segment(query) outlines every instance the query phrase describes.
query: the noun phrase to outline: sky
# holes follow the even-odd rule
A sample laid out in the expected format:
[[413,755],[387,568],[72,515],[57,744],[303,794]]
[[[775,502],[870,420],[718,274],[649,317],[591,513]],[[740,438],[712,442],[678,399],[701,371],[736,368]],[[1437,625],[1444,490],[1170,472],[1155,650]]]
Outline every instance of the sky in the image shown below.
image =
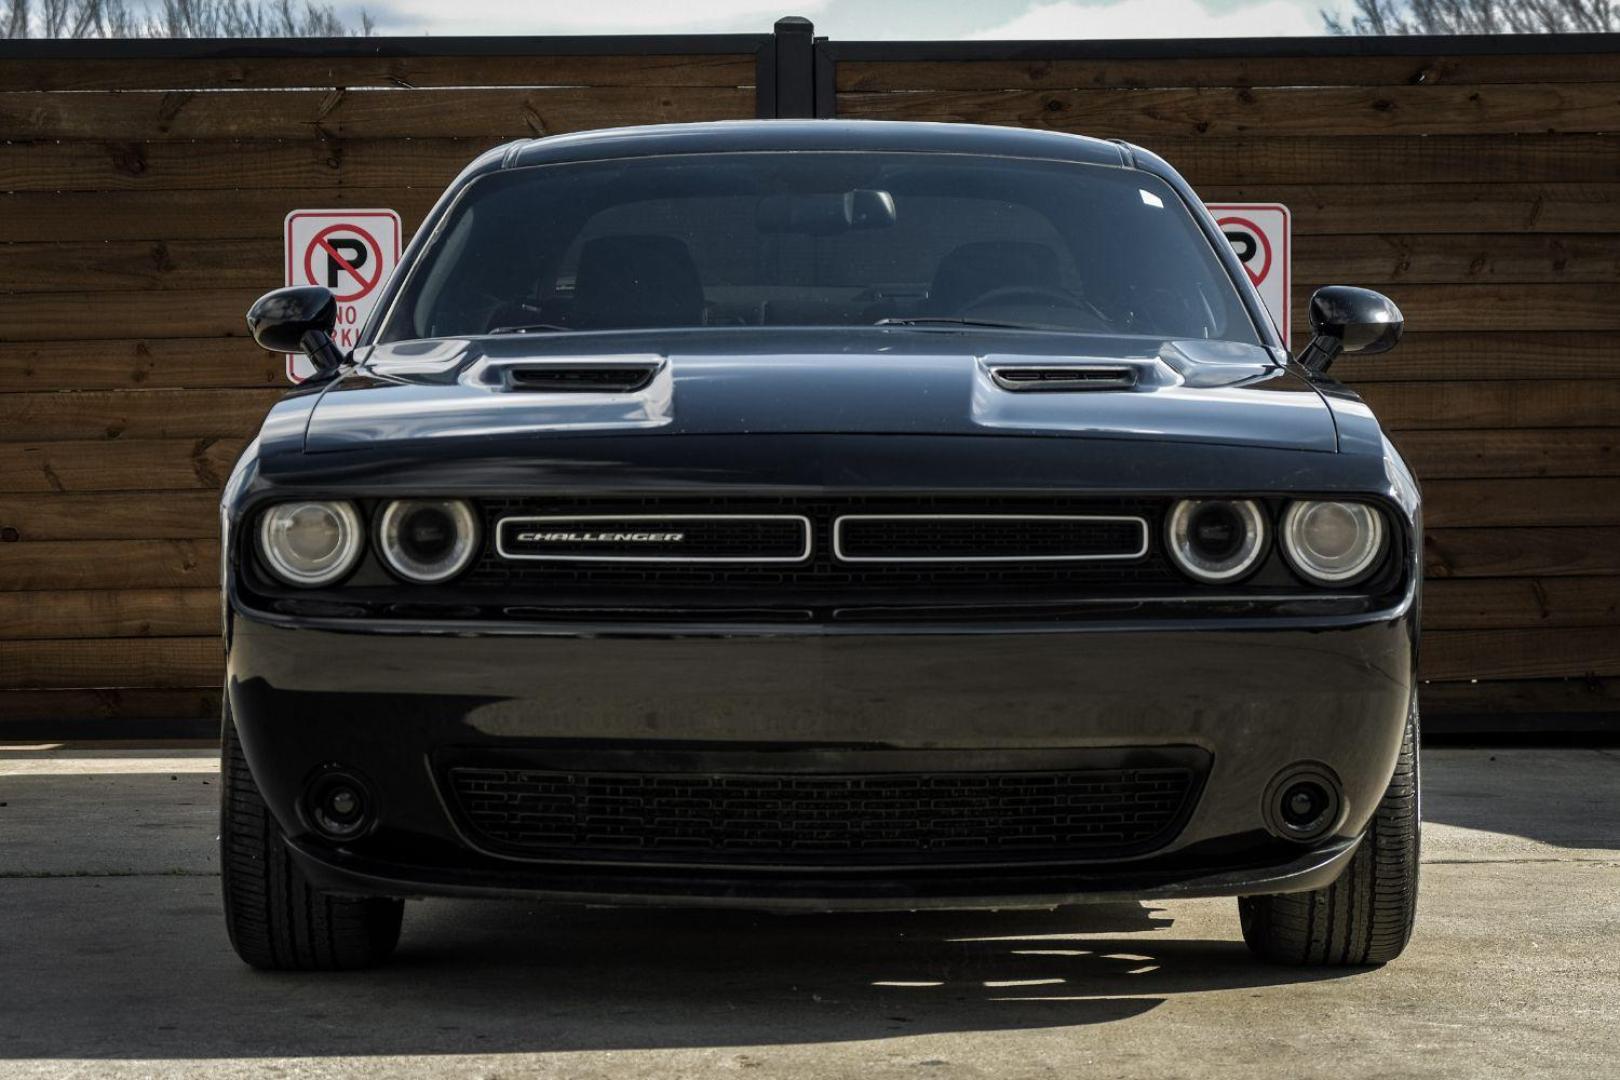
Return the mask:
[[[791,0],[397,0],[367,0],[363,5],[377,22],[377,33],[385,35],[580,34],[713,32],[764,32],[780,15],[802,15],[813,20],[817,34],[843,40],[892,39],[989,39],[1295,36],[1324,34],[1319,8],[1343,9],[1347,0]],[[361,4],[346,2],[335,4],[344,15],[358,10]]]

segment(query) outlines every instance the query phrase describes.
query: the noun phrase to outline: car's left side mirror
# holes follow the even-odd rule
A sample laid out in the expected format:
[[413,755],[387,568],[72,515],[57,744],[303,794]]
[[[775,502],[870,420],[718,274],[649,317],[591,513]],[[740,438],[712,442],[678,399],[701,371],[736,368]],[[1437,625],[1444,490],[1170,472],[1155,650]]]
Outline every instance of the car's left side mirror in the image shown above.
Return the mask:
[[336,370],[342,360],[342,354],[331,336],[337,318],[337,302],[331,290],[318,286],[297,286],[274,290],[259,298],[250,308],[246,317],[249,328],[256,342],[266,350],[279,353],[305,353],[320,374]]
[[1326,371],[1340,353],[1378,354],[1394,348],[1401,336],[1404,324],[1402,313],[1392,301],[1376,291],[1356,287],[1335,285],[1321,287],[1311,296],[1308,315],[1314,336],[1299,356],[1299,363],[1314,371]]

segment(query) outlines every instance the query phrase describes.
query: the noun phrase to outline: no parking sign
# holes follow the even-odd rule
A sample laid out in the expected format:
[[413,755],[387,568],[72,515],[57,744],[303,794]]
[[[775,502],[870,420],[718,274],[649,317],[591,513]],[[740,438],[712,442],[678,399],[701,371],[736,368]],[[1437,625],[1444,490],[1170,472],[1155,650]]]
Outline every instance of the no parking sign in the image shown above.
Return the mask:
[[1288,208],[1279,204],[1205,204],[1238,256],[1277,325],[1285,346],[1289,346],[1291,331],[1291,218]]
[[[338,303],[338,316],[332,337],[340,350],[347,351],[355,346],[360,331],[400,256],[401,226],[399,215],[388,209],[336,210],[295,210],[287,215],[284,222],[286,285],[318,285],[331,289]],[[287,377],[296,384],[315,373],[306,356],[287,356]]]

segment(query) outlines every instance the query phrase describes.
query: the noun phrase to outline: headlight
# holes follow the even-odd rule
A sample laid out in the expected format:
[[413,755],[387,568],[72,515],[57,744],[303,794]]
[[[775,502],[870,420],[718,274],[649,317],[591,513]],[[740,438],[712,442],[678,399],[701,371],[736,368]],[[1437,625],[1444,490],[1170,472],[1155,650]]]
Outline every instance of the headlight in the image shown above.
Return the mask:
[[477,554],[479,535],[478,522],[470,507],[461,500],[399,500],[387,504],[378,520],[377,532],[378,548],[387,566],[402,578],[419,583],[443,582],[460,573]]
[[348,573],[360,556],[363,533],[358,513],[350,503],[339,501],[302,501],[281,503],[262,513],[258,535],[261,555],[272,571],[284,581],[297,586],[317,586],[333,582]]
[[1301,576],[1315,583],[1329,585],[1349,583],[1362,576],[1376,564],[1383,550],[1385,529],[1382,514],[1364,503],[1333,501],[1299,501],[1291,504],[1284,515],[1282,528],[1283,550],[1290,564]]
[[1267,540],[1266,516],[1258,503],[1250,500],[1181,500],[1173,506],[1167,525],[1168,547],[1177,565],[1192,578],[1207,582],[1227,582],[1241,577],[1255,567],[1265,553]]

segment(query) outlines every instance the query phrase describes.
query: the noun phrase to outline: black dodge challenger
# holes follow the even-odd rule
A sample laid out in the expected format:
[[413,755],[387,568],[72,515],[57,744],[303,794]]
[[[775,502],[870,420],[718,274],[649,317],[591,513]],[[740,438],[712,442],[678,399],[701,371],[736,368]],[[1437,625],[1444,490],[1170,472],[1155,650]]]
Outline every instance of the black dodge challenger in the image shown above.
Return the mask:
[[1338,354],[1390,349],[1402,330],[1396,306],[1367,290],[1328,286],[1311,299],[1312,340],[1292,358],[1217,225],[1171,166],[1135,145],[1043,132],[955,125],[769,121],[638,128],[514,142],[473,161],[428,215],[351,354],[331,342],[335,301],[320,287],[270,292],[247,315],[260,345],[307,353],[320,374],[276,405],[231,475],[222,503],[227,669],[222,840],[225,910],[235,949],[258,968],[352,968],[383,960],[398,942],[404,897],[521,895],[561,901],[822,910],[1044,906],[1111,898],[1235,895],[1246,941],[1265,959],[1375,965],[1401,952],[1413,926],[1419,833],[1415,676],[1420,572],[1419,489],[1361,400],[1325,373]]

